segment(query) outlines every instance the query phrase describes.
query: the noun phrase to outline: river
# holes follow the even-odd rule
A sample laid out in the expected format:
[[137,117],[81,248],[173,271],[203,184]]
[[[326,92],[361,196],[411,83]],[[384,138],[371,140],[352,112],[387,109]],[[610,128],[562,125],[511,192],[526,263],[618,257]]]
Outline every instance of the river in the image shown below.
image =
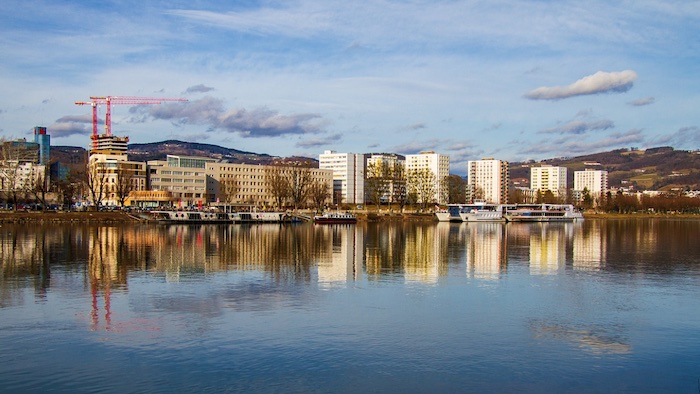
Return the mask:
[[366,223],[355,225],[221,225],[187,226],[142,224],[118,225],[1,225],[0,230],[0,392],[163,392],[386,392],[418,393],[455,392],[698,392],[700,382],[700,221],[652,218],[535,224]]

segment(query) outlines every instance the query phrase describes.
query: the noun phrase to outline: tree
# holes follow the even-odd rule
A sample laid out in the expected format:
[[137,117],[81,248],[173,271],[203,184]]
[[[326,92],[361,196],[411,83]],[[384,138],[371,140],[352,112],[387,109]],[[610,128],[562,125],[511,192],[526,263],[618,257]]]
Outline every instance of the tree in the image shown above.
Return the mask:
[[266,169],[265,174],[265,178],[268,190],[272,196],[275,202],[277,208],[282,208],[289,195],[289,188],[287,183],[288,179],[284,176],[282,167],[277,166]]
[[426,168],[411,170],[408,173],[408,180],[410,193],[414,193],[414,194],[419,202],[424,209],[429,204],[434,202],[435,198],[435,176],[432,171]]
[[312,202],[314,206],[317,211],[322,211],[323,207],[328,200],[331,196],[331,190],[330,186],[326,183],[319,180],[315,180],[310,186],[309,195]]
[[408,204],[409,201],[405,166],[399,162],[395,162],[392,167],[391,172],[391,198],[392,202],[398,204],[401,212],[403,212],[404,207]]
[[369,201],[377,206],[377,210],[379,210],[382,200],[387,198],[389,194],[391,178],[390,168],[387,162],[382,160],[374,163],[370,163],[367,168],[365,183],[365,190],[368,197]]
[[301,167],[292,167],[283,172],[287,180],[288,194],[295,209],[306,204],[309,194],[309,190],[313,179],[311,171],[309,168]]
[[451,174],[444,179],[444,184],[443,190],[447,190],[447,199],[448,203],[462,204],[466,203],[466,183],[463,178],[457,175]]
[[582,192],[582,207],[585,209],[590,209],[593,205],[593,199],[591,195],[590,190],[586,187],[585,186]]
[[2,185],[2,190],[5,194],[8,200],[13,204],[14,210],[16,210],[19,195],[23,192],[23,187],[20,158],[21,154],[19,144],[12,141],[7,141],[0,138],[0,142],[2,146],[0,153],[0,181]]
[[224,178],[219,181],[219,196],[224,203],[229,204],[235,201],[235,197],[239,190],[239,185],[238,180],[235,176],[232,178]]
[[100,162],[96,159],[90,158],[87,164],[87,168],[85,174],[85,182],[93,204],[93,209],[96,210],[99,206],[104,198],[107,187],[107,173],[103,163]]
[[124,206],[125,202],[131,191],[135,190],[136,188],[134,184],[135,178],[135,174],[133,170],[127,167],[127,163],[119,163],[119,167],[117,169],[116,178],[116,182],[114,186],[115,192],[120,206]]
[[42,207],[42,211],[46,210],[47,200],[46,196],[49,190],[50,185],[48,179],[48,167],[43,165],[38,167],[36,172],[32,176],[30,189],[36,200],[40,203]]

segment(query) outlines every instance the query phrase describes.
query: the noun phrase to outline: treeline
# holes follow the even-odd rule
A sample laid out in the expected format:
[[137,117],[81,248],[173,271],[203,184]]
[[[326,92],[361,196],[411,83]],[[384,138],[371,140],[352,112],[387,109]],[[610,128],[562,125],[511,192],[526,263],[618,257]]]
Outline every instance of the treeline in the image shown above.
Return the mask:
[[670,193],[662,194],[656,196],[640,195],[642,196],[624,194],[620,192],[613,194],[609,192],[601,202],[597,209],[601,211],[612,213],[636,213],[643,212],[700,214],[700,198],[694,197],[689,197]]

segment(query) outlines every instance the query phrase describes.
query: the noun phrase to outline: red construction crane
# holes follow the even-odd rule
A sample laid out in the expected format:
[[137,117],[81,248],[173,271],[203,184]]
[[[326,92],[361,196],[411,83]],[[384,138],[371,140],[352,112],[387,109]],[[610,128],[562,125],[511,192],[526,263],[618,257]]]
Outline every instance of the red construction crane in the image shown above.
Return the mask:
[[127,96],[91,96],[89,102],[81,101],[74,102],[77,105],[92,105],[92,116],[93,128],[92,132],[93,146],[96,147],[98,135],[97,128],[98,119],[97,112],[97,106],[104,104],[106,105],[105,127],[105,135],[111,136],[111,105],[147,105],[160,104],[163,102],[184,102],[189,100],[182,98],[156,98]]

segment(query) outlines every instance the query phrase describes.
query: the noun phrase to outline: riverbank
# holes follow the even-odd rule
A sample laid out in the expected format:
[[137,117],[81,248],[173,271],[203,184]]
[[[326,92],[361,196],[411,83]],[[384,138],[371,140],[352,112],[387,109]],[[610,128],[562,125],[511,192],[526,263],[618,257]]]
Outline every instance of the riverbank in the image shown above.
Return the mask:
[[0,211],[0,223],[101,223],[130,223],[139,221],[139,217],[123,212],[82,212],[48,211],[44,212],[38,211],[18,212],[10,211]]
[[[49,211],[45,212],[37,211],[24,212],[20,211],[0,211],[0,223],[128,223],[143,222],[144,218],[136,214],[124,212],[77,212]],[[431,213],[387,213],[361,212],[356,214],[359,222],[395,222],[399,221],[422,222],[431,222],[436,221],[435,215]],[[700,215],[686,214],[662,214],[640,213],[631,214],[599,213],[584,213],[584,219],[630,219],[653,218],[700,219]]]

